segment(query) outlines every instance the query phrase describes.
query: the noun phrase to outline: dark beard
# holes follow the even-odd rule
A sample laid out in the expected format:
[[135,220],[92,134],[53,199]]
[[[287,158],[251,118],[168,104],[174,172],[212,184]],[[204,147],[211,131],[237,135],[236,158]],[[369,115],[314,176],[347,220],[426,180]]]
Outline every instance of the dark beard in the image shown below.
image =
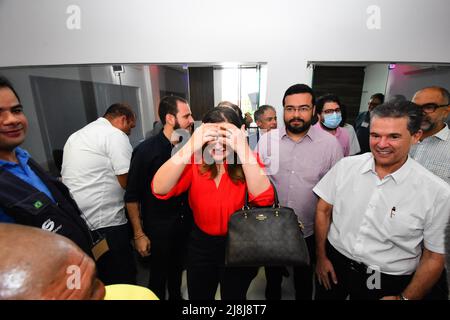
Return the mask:
[[[425,119],[426,120],[422,121],[421,127],[422,131],[427,132],[431,131],[435,128],[436,124],[431,122],[430,121]],[[423,127],[422,127],[425,122],[428,125],[425,130]]]
[[[174,127],[174,131],[175,131],[179,129],[184,131],[188,133],[187,136],[191,137],[190,136],[192,135],[193,131],[194,124],[193,124],[186,128],[181,128],[181,127],[177,119]],[[177,142],[184,142],[183,135],[180,135]]]
[[[311,124],[311,121],[305,122],[305,121],[301,119],[295,118],[296,119],[291,119],[287,124],[285,121],[285,124],[286,130],[294,134],[297,134],[302,133],[306,131],[310,128]],[[290,124],[294,120],[302,122],[304,124],[301,126],[295,127]]]
[[181,128],[179,123],[175,118],[175,124],[173,130],[176,130]]

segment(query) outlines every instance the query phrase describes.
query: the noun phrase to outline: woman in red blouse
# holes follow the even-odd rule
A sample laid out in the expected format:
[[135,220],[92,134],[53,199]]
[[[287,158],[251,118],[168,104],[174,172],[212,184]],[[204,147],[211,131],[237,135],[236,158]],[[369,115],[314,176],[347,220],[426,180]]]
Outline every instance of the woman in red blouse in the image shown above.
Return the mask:
[[247,290],[257,271],[257,268],[235,267],[224,267],[225,242],[229,217],[243,207],[246,190],[250,201],[254,206],[268,206],[274,203],[274,192],[262,164],[248,145],[244,129],[240,129],[242,122],[231,108],[216,107],[206,114],[201,125],[183,147],[156,172],[152,184],[152,191],[159,199],[167,199],[188,190],[189,202],[193,212],[195,225],[190,237],[187,259],[187,281],[189,298],[195,300],[213,300],[219,283],[220,283],[222,299],[246,299]]

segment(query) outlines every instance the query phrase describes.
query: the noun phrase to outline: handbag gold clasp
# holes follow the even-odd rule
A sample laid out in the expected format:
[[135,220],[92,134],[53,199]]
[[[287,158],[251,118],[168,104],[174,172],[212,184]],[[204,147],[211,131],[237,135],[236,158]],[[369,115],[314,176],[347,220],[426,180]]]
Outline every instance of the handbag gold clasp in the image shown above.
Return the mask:
[[259,221],[263,221],[267,219],[267,216],[263,214],[258,214],[256,217],[257,220]]

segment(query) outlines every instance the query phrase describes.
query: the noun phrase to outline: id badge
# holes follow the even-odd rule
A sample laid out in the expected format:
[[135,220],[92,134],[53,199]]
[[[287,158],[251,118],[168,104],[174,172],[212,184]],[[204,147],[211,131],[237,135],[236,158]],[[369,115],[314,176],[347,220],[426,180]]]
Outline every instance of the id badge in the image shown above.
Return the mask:
[[367,122],[363,122],[361,125],[361,127],[367,128],[369,125],[369,123]]
[[92,249],[92,251],[95,261],[98,261],[100,257],[104,254],[109,251],[109,247],[106,238],[104,238],[96,242]]

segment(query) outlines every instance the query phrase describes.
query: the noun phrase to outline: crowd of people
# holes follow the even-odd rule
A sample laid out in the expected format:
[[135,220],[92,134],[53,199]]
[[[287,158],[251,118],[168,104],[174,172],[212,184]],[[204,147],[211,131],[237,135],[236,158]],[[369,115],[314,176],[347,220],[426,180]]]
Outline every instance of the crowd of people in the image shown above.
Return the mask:
[[[103,115],[71,135],[64,146],[61,179],[50,176],[21,146],[25,140],[28,122],[18,94],[6,78],[0,77],[0,241],[0,274],[23,273],[28,281],[13,283],[0,275],[0,299],[100,299],[104,297],[104,285],[137,284],[135,251],[140,257],[149,259],[149,282],[144,284],[161,299],[181,300],[182,270],[186,270],[189,300],[214,300],[219,286],[222,300],[245,300],[250,285],[258,272],[255,266],[229,267],[224,264],[229,216],[243,207],[246,194],[252,207],[272,206],[276,190],[281,205],[293,208],[301,224],[311,260],[307,266],[263,266],[267,283],[265,294],[268,300],[281,300],[283,276],[292,279],[297,300],[360,299],[448,299],[448,285],[445,260],[450,254],[445,246],[450,216],[450,132],[447,120],[450,113],[450,94],[446,89],[432,86],[418,90],[411,100],[395,98],[385,102],[383,94],[374,94],[369,101],[368,110],[358,116],[354,127],[347,122],[345,106],[336,94],[328,94],[318,97],[307,84],[295,84],[288,88],[281,100],[282,110],[278,119],[274,106],[262,105],[254,113],[256,131],[250,125],[253,119],[232,102],[224,101],[203,116],[201,125],[196,128],[188,101],[180,97],[168,96],[161,99],[158,110],[161,127],[132,150],[128,137],[136,124],[136,115],[127,103],[117,103],[110,106]],[[69,286],[68,267],[75,267],[83,273],[81,285]],[[38,257],[46,251],[45,259]]]

